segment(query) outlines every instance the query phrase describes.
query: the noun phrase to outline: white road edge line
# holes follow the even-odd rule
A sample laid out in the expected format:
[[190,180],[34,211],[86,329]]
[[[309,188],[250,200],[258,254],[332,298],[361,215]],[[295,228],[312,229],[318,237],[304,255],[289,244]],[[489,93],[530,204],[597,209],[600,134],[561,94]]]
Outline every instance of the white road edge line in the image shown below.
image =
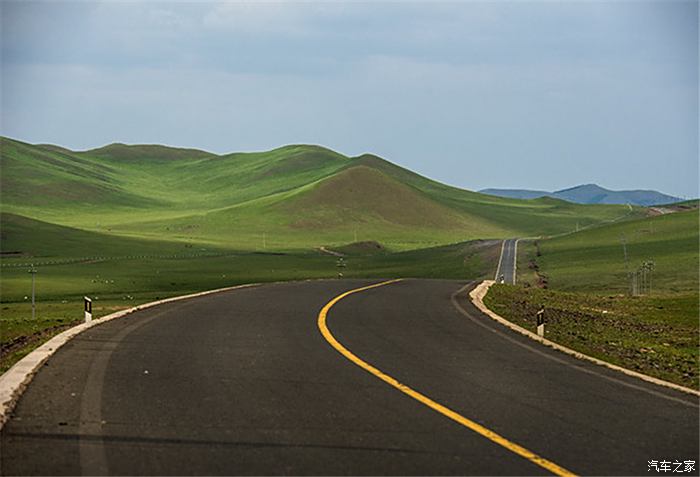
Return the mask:
[[63,345],[76,336],[90,328],[124,316],[131,313],[162,304],[231,290],[259,286],[261,283],[251,283],[205,291],[192,294],[173,297],[143,304],[124,310],[119,311],[91,321],[77,325],[57,335],[28,354],[0,376],[0,430],[4,426],[17,401],[43,363]]
[[505,247],[506,239],[502,239],[502,246],[500,254],[496,272],[494,280],[498,280],[499,275],[503,256],[504,251]]
[[519,238],[515,240],[513,254],[513,285],[515,285],[517,281],[517,251],[518,243],[520,240]]
[[632,377],[661,386],[697,396],[700,396],[700,391],[646,375],[590,356],[566,347],[540,336],[527,330],[504,318],[492,311],[484,304],[483,300],[488,290],[496,282],[491,280],[485,280],[475,287],[469,294],[472,303],[481,311],[492,319],[509,328],[531,339],[539,342],[547,346],[582,360],[586,360],[619,372]]

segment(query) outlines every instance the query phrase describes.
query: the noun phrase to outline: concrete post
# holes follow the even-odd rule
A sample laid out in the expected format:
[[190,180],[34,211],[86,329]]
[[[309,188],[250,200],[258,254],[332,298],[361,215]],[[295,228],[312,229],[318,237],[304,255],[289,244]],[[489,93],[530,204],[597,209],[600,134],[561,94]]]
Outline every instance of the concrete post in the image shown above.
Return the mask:
[[537,324],[537,335],[541,337],[544,337],[545,332],[544,317],[544,308],[542,308],[537,312],[536,316]]
[[84,302],[85,322],[87,323],[91,321],[92,319],[92,300],[88,297],[84,297]]

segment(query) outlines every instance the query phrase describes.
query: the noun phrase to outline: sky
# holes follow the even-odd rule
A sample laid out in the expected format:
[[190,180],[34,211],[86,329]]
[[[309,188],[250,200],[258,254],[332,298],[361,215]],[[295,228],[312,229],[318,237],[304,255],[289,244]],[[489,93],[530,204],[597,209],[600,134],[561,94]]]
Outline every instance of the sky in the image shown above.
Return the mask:
[[3,135],[33,143],[53,143],[79,151],[115,142],[168,144],[222,153],[271,149],[286,144],[320,144],[350,156],[369,152],[437,180],[471,190],[493,187],[556,190],[588,182],[614,189],[650,188],[681,197],[698,197],[698,1],[612,1],[294,2],[41,2],[0,0],[2,73],[0,130]]

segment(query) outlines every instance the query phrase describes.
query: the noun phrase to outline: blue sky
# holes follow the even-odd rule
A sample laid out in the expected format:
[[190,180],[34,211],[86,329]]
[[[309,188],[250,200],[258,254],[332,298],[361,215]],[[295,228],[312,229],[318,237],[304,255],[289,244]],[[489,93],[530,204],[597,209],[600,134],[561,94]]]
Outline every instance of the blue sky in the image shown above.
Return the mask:
[[83,150],[113,142],[170,144],[223,152],[263,150],[291,143],[318,143],[349,155],[371,152],[430,177],[465,188],[516,187],[553,190],[591,181],[610,188],[651,188],[682,196],[698,197],[698,5],[697,1],[455,2],[105,2],[2,2],[2,134],[29,142],[52,143]]

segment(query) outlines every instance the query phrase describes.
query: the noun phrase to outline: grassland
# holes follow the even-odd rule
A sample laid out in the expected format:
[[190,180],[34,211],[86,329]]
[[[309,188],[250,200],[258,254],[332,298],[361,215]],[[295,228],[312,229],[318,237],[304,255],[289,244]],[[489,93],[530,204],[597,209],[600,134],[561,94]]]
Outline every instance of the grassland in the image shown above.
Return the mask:
[[631,289],[627,271],[636,271],[644,261],[654,260],[655,269],[652,275],[652,289],[660,293],[671,292],[697,292],[699,263],[698,249],[699,237],[699,216],[698,209],[622,222],[550,239],[520,242],[519,247],[519,282],[533,284],[537,283],[529,263],[536,262],[547,281],[549,288],[561,290],[609,293],[625,293]]
[[542,305],[545,310],[546,326],[546,338],[600,359],[683,385],[697,389],[699,364],[697,315],[698,309],[698,293],[661,294],[644,297],[567,292],[545,289],[507,285],[494,285],[487,295],[485,302],[488,307],[504,317],[534,332],[536,328],[535,315]]
[[[429,247],[475,239],[562,233],[577,227],[604,222],[630,214],[626,206],[583,206],[550,199],[523,201],[499,198],[445,186],[372,155],[349,157],[318,146],[292,145],[265,152],[216,155],[201,151],[153,146],[112,145],[80,153],[53,146],[37,146],[2,138],[0,159],[3,212],[77,229],[126,237],[188,242],[235,249],[256,249],[264,246],[277,249],[311,249],[323,245],[343,245],[356,240],[376,240],[395,251]],[[642,214],[637,208],[631,215]]]
[[[5,370],[43,340],[82,319],[82,299],[85,294],[93,298],[93,312],[96,317],[153,300],[239,284],[308,279],[335,278],[338,272],[337,257],[314,251],[289,253],[238,251],[219,251],[220,255],[191,257],[154,255],[135,258],[117,257],[78,263],[54,264],[37,267],[36,286],[38,305],[35,319],[31,320],[31,277],[26,267],[2,267],[2,301],[0,313],[0,335],[3,352],[0,358],[0,371]],[[343,260],[347,266],[341,270],[345,277],[442,277],[460,279],[479,279],[491,274],[499,243],[476,241],[434,248],[394,253],[357,253]],[[363,247],[348,247],[357,250]]]
[[[697,389],[700,365],[699,338],[699,227],[698,209],[685,211],[607,225],[555,238],[521,242],[519,249],[518,286],[496,285],[486,296],[487,305],[501,315],[531,330],[535,330],[535,313],[543,305],[545,309],[547,337],[590,355],[664,379]],[[628,270],[635,271],[643,261],[654,260],[651,291],[632,297]]]
[[[294,145],[263,152],[218,155],[194,149],[178,149],[155,145],[130,146],[115,144],[88,151],[73,151],[53,145],[32,145],[4,138],[0,139],[0,201],[1,291],[0,330],[3,352],[0,367],[5,367],[42,340],[81,319],[83,295],[92,295],[97,316],[159,298],[243,283],[335,277],[337,258],[318,251],[321,246],[346,252],[345,277],[438,277],[476,279],[493,273],[499,247],[491,240],[507,237],[563,234],[581,227],[640,217],[645,211],[624,206],[584,206],[546,198],[524,201],[488,196],[440,184],[372,155],[349,157],[319,146]],[[31,287],[28,264],[35,264],[38,307],[34,321],[28,304]]]

